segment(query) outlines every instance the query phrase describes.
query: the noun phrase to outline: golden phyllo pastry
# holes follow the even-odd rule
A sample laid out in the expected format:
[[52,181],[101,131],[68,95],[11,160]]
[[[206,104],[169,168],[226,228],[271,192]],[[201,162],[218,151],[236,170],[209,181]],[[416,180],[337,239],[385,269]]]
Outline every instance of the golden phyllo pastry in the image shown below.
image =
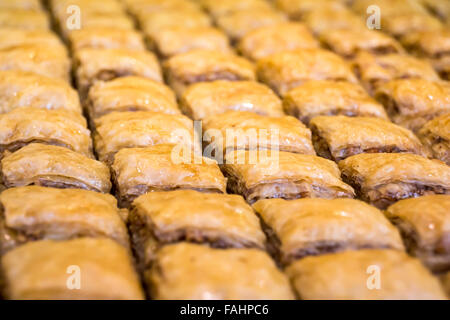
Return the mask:
[[98,81],[90,88],[88,98],[86,104],[91,119],[95,119],[111,112],[142,111],[146,111],[159,112],[169,114],[180,114],[177,104],[175,96],[171,89],[160,82],[140,77],[132,76],[127,76],[108,81]]
[[326,159],[312,155],[307,155],[270,150],[239,150],[228,152],[222,168],[228,179],[228,189],[231,193],[242,194],[249,204],[261,199],[280,198],[288,200],[302,198],[341,198],[353,197],[354,193],[352,188],[341,180],[339,169],[335,163]]
[[27,242],[44,239],[65,240],[81,237],[108,237],[129,248],[128,233],[125,224],[121,217],[122,213],[117,207],[117,201],[112,195],[77,189],[63,189],[47,188],[39,186],[25,186],[6,190],[0,194],[0,206],[2,213],[0,220],[1,249],[3,253]]
[[408,55],[400,54],[391,54],[376,56],[367,52],[360,52],[353,61],[353,67],[355,72],[368,92],[374,94],[377,88],[381,85],[391,80],[412,78],[417,79],[422,79],[430,81],[440,81],[439,77],[431,65],[428,61],[419,59]]
[[301,299],[310,300],[319,300],[323,299],[336,300],[401,300],[446,299],[445,294],[438,280],[416,259],[399,250],[383,250],[365,249],[367,250],[350,251],[313,257],[307,257],[294,263],[287,269],[287,273],[291,280],[296,292]]
[[157,191],[165,191],[179,189],[191,189],[204,192],[225,193],[226,189],[226,180],[223,176],[218,166],[216,161],[201,156],[184,145],[162,144],[144,148],[129,148],[120,150],[115,156],[112,166],[117,195],[119,199],[119,203],[123,206],[129,205],[135,198],[145,193]]
[[62,146],[92,158],[92,144],[90,135],[90,131],[86,128],[86,121],[81,114],[66,110],[61,109],[55,110],[49,110],[40,108],[28,107],[23,107],[12,110],[8,113],[0,114],[0,150],[3,154],[6,150],[13,152],[30,143],[39,143]]
[[320,38],[323,44],[336,53],[346,58],[353,58],[358,51],[367,51],[375,55],[380,55],[392,53],[402,53],[403,50],[400,44],[394,39],[378,31],[366,29],[353,30],[353,29],[340,29],[335,30],[330,30],[322,34]]
[[69,82],[70,76],[70,60],[66,48],[62,45],[44,46],[37,44],[30,44],[28,45],[19,45],[0,49],[0,70],[16,70],[32,72],[41,75],[64,80]]
[[450,165],[450,113],[448,113],[430,121],[426,123],[418,133],[419,137],[424,144],[426,146],[430,149],[434,157],[444,162],[448,165]]
[[450,195],[431,195],[416,198],[403,200],[396,203],[389,207],[386,211],[386,215],[400,230],[408,250],[412,254],[417,257],[434,272],[440,272],[448,270],[450,266],[450,244],[448,240],[450,236]]
[[145,47],[143,39],[139,32],[133,30],[121,29],[92,27],[90,28],[84,28],[72,31],[69,36],[69,40],[72,51],[77,51],[83,48],[126,49],[131,50],[145,51]]
[[[178,190],[165,192],[152,192],[138,197],[133,203],[128,221],[134,246],[139,260],[140,267],[143,271],[150,266],[158,248],[164,245],[181,241],[186,241],[196,243],[204,243],[216,248],[244,248],[248,247],[265,248],[265,235],[261,229],[259,220],[251,208],[241,196],[198,192],[193,190]],[[186,211],[186,203],[190,204],[190,209]]]
[[271,8],[267,9],[261,8],[263,9],[250,9],[234,11],[217,18],[217,25],[226,32],[233,42],[234,41],[238,40],[253,30],[265,26],[273,26],[279,23],[286,22],[287,18],[282,13]]
[[184,53],[194,49],[202,49],[226,52],[231,52],[231,50],[227,36],[217,28],[206,26],[188,28],[177,26],[172,27],[168,27],[148,35],[147,36],[150,47],[154,48],[162,58],[167,58],[176,54]]
[[308,80],[332,80],[337,81],[342,80],[357,83],[357,80],[350,67],[342,58],[330,51],[319,49],[304,49],[300,50],[281,52],[266,57],[258,61],[257,68],[258,78],[276,91],[279,95],[284,96],[288,90],[292,89],[301,85]]
[[128,299],[133,300],[144,299],[144,294],[128,250],[113,240],[106,238],[81,238],[65,241],[40,240],[28,243],[10,251],[2,257],[1,263],[4,276],[7,284],[4,291],[4,296],[8,299],[52,300],[57,299],[65,300],[82,299],[105,300]]
[[112,163],[115,155],[120,149],[127,148],[144,147],[161,144],[184,144],[189,148],[194,149],[194,128],[192,120],[182,115],[172,115],[161,113],[137,111],[139,112],[114,112],[104,116],[95,120],[95,126],[94,139],[96,152],[100,160],[108,163]]
[[381,211],[361,201],[352,199],[299,199],[290,201],[279,199],[270,199],[257,201],[253,206],[260,216],[269,238],[270,248],[271,253],[283,264],[287,265],[306,256],[328,254],[348,250],[388,248],[403,250],[403,244],[399,233],[393,225],[386,219]]
[[438,160],[432,160],[413,154],[385,153],[377,153],[375,154],[360,154],[347,158],[339,163],[343,179],[355,188],[357,196],[375,206],[382,209],[399,200],[416,197],[424,195],[441,194],[450,194],[450,167]]
[[418,13],[427,14],[427,10],[422,5],[420,1],[414,0],[353,0],[352,7],[353,10],[365,17],[367,16],[367,8],[372,5],[378,6],[382,15],[382,25],[385,20],[391,19],[394,16],[399,13],[410,14]]
[[443,82],[437,82],[420,79],[399,79],[388,82],[377,89],[375,93],[375,98],[383,103],[390,117],[394,122],[414,131],[418,130],[429,120],[442,114],[450,112],[450,85]]
[[18,29],[9,27],[0,28],[0,49],[7,49],[11,47],[30,45],[39,45],[44,47],[51,46],[63,46],[63,44],[56,33],[54,33],[48,30],[36,30]]
[[269,55],[285,51],[289,51],[308,48],[319,48],[319,43],[312,35],[305,26],[300,23],[294,22],[286,22],[273,25],[260,27],[246,34],[240,41],[238,45],[239,51],[245,56],[253,60],[258,60]]
[[363,30],[367,28],[365,23],[363,19],[350,10],[342,8],[338,11],[332,7],[326,6],[325,7],[317,8],[307,13],[304,18],[303,21],[308,27],[315,35],[320,35],[333,30],[339,30],[343,29],[350,30]]
[[447,294],[447,297],[450,298],[450,270],[443,275],[441,277],[442,284]]
[[316,155],[311,140],[311,131],[298,120],[291,116],[272,117],[264,116],[249,112],[235,111],[229,111],[224,113],[211,116],[207,118],[203,122],[204,139],[211,145],[205,148],[204,154],[208,152],[211,148],[218,152],[241,149],[248,150],[252,150],[264,148],[269,149],[276,149],[282,151]]
[[183,94],[181,99],[180,106],[184,113],[195,120],[201,120],[207,117],[223,113],[227,111],[247,111],[266,116],[283,116],[282,104],[281,101],[275,93],[268,87],[262,84],[252,81],[235,81],[217,80],[210,82],[204,82],[191,85]]
[[450,4],[448,1],[436,0],[421,0],[421,3],[433,14],[439,18],[443,21],[447,20],[448,21],[450,17]]
[[161,82],[162,78],[161,70],[156,56],[150,52],[142,51],[137,51],[121,49],[99,49],[85,48],[77,51],[75,57],[75,72],[78,88],[82,97],[86,97],[89,87],[97,81],[108,81],[119,77],[130,76],[138,76]]
[[208,50],[196,49],[188,52],[176,55],[165,61],[164,66],[169,84],[180,97],[188,86],[198,82],[207,82],[217,80],[227,80],[231,81],[248,80],[256,80],[254,65],[247,60],[234,54]]
[[313,135],[313,142],[318,155],[335,161],[339,161],[356,154],[363,153],[413,153],[428,157],[428,150],[424,147],[416,136],[409,130],[394,124],[387,120],[371,117],[322,116],[318,116],[311,120],[310,125]]
[[437,32],[445,28],[439,19],[428,14],[419,13],[403,12],[399,12],[394,14],[388,18],[382,19],[381,31],[385,32],[399,38],[406,36],[411,33],[416,32],[428,31]]
[[33,143],[28,145],[17,151],[4,157],[1,161],[1,171],[2,183],[6,188],[33,185],[38,185],[47,187],[85,189],[100,192],[107,193],[111,190],[110,173],[108,167],[101,162],[86,157],[80,154],[65,148],[57,146]]
[[270,257],[263,250],[253,249],[215,249],[196,244],[181,243],[166,246],[159,251],[151,269],[145,276],[145,282],[149,285],[151,297],[155,299],[170,300],[186,299],[203,300],[243,300],[247,299],[254,300],[265,299],[269,300],[282,299],[294,299],[287,277],[278,269]]
[[338,12],[346,9],[345,5],[341,1],[319,0],[275,0],[276,6],[287,14],[290,18],[295,20],[300,19],[305,17],[305,15],[311,12],[319,10],[326,7]]
[[6,9],[18,9],[35,10],[37,11],[42,9],[41,2],[38,0],[2,0],[0,3],[0,8],[1,10]]
[[127,8],[133,15],[140,16],[146,14],[162,12],[187,11],[200,11],[200,2],[195,1],[175,0],[123,0]]
[[53,110],[62,109],[73,111],[81,114],[81,108],[78,93],[65,81],[38,75],[34,73],[22,71],[0,71],[0,113],[4,113],[9,112],[17,108],[29,107]]
[[245,10],[254,10],[267,9],[265,10],[273,9],[270,3],[264,0],[224,0],[220,1],[214,0],[201,0],[203,5],[210,14],[216,18],[230,13],[237,12]]
[[0,27],[4,27],[20,29],[33,30],[50,30],[50,20],[45,11],[41,11],[21,9],[0,9]]
[[389,119],[382,105],[372,98],[367,93],[360,85],[343,81],[313,80],[306,82],[300,86],[288,91],[283,100],[283,106],[286,113],[296,117],[307,125],[313,117],[321,115],[338,115],[353,116],[376,117],[384,119]]

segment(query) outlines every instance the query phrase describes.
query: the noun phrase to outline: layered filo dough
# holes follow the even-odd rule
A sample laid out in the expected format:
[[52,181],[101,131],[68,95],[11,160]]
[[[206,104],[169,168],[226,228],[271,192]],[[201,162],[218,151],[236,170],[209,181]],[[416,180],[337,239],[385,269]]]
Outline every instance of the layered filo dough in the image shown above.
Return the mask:
[[186,115],[195,120],[201,120],[207,117],[230,111],[245,111],[267,116],[283,116],[283,112],[282,103],[278,96],[268,87],[254,81],[235,81],[218,80],[210,82],[204,82],[191,85],[182,95],[180,103],[180,107]]
[[201,49],[225,52],[231,52],[231,48],[227,36],[220,30],[216,28],[207,26],[205,27],[196,27],[188,28],[177,26],[165,28],[147,36],[150,47],[154,48],[160,57],[164,58],[168,58],[174,55],[187,52],[196,49]]
[[426,123],[417,134],[425,146],[427,146],[432,153],[435,158],[440,160],[444,162],[448,165],[450,165],[450,113],[446,114],[438,117]]
[[450,15],[450,3],[446,1],[436,0],[422,0],[421,2],[431,13],[439,18],[443,21],[447,20],[448,21],[449,21]]
[[434,70],[431,64],[427,61],[403,54],[395,54],[395,53],[377,56],[367,52],[358,53],[353,62],[353,69],[360,79],[366,90],[371,94],[373,94],[379,86],[391,80],[402,79],[416,78],[432,81],[439,81],[440,79],[438,75]]
[[450,112],[450,84],[443,82],[437,82],[420,79],[400,79],[390,81],[384,84],[377,89],[375,93],[375,98],[383,103],[391,119],[396,123],[417,132],[427,121],[432,119],[437,116]]
[[138,0],[124,0],[125,5],[128,10],[134,15],[139,16],[139,17],[150,13],[174,11],[199,11],[201,2],[178,0],[144,0],[146,1]]
[[0,205],[1,213],[0,220],[1,252],[3,253],[25,243],[42,239],[65,240],[81,237],[108,237],[128,248],[129,244],[127,228],[122,218],[122,213],[117,207],[117,201],[112,195],[77,189],[65,189],[47,188],[39,186],[26,186],[4,190],[0,195]]
[[364,250],[348,251],[332,254],[308,257],[295,262],[290,266],[286,270],[296,292],[301,299],[308,300],[421,300],[427,299],[432,300],[445,300],[446,296],[438,280],[423,266],[419,260],[411,257],[401,250],[377,249],[366,249]]
[[[204,193],[192,190],[178,190],[165,192],[154,192],[143,195],[134,200],[128,221],[134,247],[137,254],[140,269],[144,270],[150,266],[158,248],[168,244],[183,241],[207,244],[214,248],[265,248],[265,235],[261,229],[259,220],[251,208],[241,196],[235,195]],[[190,204],[190,209],[186,211],[186,203]]]
[[41,2],[38,0],[2,0],[0,3],[0,9],[20,9],[31,10],[35,10],[37,11],[42,9]]
[[227,80],[231,81],[256,80],[254,65],[247,60],[232,53],[225,53],[218,51],[200,49],[196,49],[188,52],[176,55],[170,58],[163,64],[167,77],[168,83],[180,97],[187,87],[198,82],[207,82],[217,80]]
[[354,194],[354,190],[340,179],[340,172],[335,162],[313,155],[307,155],[271,150],[236,150],[227,153],[222,169],[228,179],[228,189],[231,193],[242,194],[249,204],[261,199],[281,198],[289,200],[301,198],[351,198]]
[[251,112],[233,111],[229,111],[224,113],[211,116],[203,120],[204,143],[211,146],[204,149],[204,154],[208,153],[210,149],[219,152],[224,152],[241,149],[246,150],[265,149],[276,149],[282,151],[316,155],[311,140],[311,131],[297,119],[290,116],[272,117],[259,115]]
[[178,108],[176,98],[172,90],[160,82],[136,76],[127,76],[108,81],[98,81],[90,88],[86,104],[87,110],[91,119],[95,119],[113,112],[142,111],[159,112],[167,114],[180,114],[181,112]]
[[403,243],[398,231],[385,217],[381,211],[361,201],[352,199],[299,199],[290,201],[279,199],[270,199],[257,201],[253,206],[263,221],[263,225],[269,240],[269,248],[274,257],[284,265],[288,265],[298,259],[313,255],[329,254],[348,250],[371,249],[380,249],[387,248],[403,250]]
[[142,148],[129,148],[120,150],[115,156],[112,166],[113,176],[116,188],[116,192],[121,206],[127,206],[137,197],[145,193],[157,191],[166,191],[180,189],[190,189],[204,192],[221,193],[225,193],[226,189],[226,180],[222,174],[216,161],[203,157],[183,145],[163,144]]
[[273,9],[272,5],[266,1],[262,0],[224,0],[220,1],[212,0],[202,0],[201,3],[210,14],[217,19],[219,17],[235,12],[246,10],[268,10]]
[[47,30],[32,30],[9,28],[5,27],[1,28],[0,26],[0,49],[6,49],[6,48],[24,45],[40,45],[45,47],[48,46],[61,46],[63,45],[57,34]]
[[367,14],[367,8],[371,5],[375,5],[379,7],[381,12],[383,12],[382,22],[388,19],[392,18],[399,13],[411,14],[420,13],[424,14],[428,14],[428,12],[424,6],[419,1],[411,0],[354,0],[352,4],[352,8],[355,12],[364,16],[364,18]]
[[302,20],[307,26],[315,35],[319,36],[329,31],[334,30],[363,30],[367,28],[365,23],[363,19],[350,10],[346,9],[342,9],[337,12],[336,10],[327,6],[308,12]]
[[428,149],[426,149],[412,131],[394,124],[390,121],[373,117],[320,116],[311,119],[310,126],[313,136],[313,142],[318,155],[335,161],[339,161],[356,154],[365,153],[413,153],[425,156],[429,155]]
[[411,199],[402,200],[390,206],[386,211],[386,215],[399,229],[404,239],[404,242],[409,252],[420,259],[422,262],[434,272],[443,272],[449,269],[450,265],[450,243],[448,239],[450,238],[450,195],[430,195]]
[[268,254],[261,250],[255,249],[217,249],[197,244],[180,243],[166,246],[159,251],[152,267],[144,276],[144,280],[150,288],[150,295],[153,299],[164,300],[249,300],[290,300],[294,298],[288,279],[277,267]]
[[450,80],[450,31],[448,28],[437,31],[428,31],[411,33],[402,38],[402,44],[413,54],[421,58],[429,59],[435,69],[443,79]]
[[11,28],[29,30],[50,30],[50,21],[48,15],[43,11],[38,11],[22,9],[2,9],[0,12],[0,27],[5,28],[3,27]]
[[375,154],[361,154],[355,155],[339,162],[339,166],[342,172],[342,176],[344,180],[355,188],[357,196],[375,206],[381,209],[385,209],[386,207],[399,200],[426,195],[439,194],[450,194],[450,167],[438,160],[431,160],[415,154],[385,153],[377,153]]
[[383,106],[370,96],[367,93],[360,85],[343,81],[316,80],[312,80],[306,82],[300,86],[288,91],[283,100],[283,106],[286,113],[296,117],[306,124],[309,124],[310,120],[316,116],[329,116],[336,115],[374,117],[385,119],[389,119]]
[[69,82],[70,78],[70,60],[66,49],[63,45],[43,46],[39,44],[29,44],[27,45],[19,45],[0,49],[0,70],[18,70],[32,72],[41,75],[64,80]]
[[274,25],[260,27],[250,32],[243,36],[238,45],[239,51],[245,56],[253,60],[258,60],[272,54],[284,51],[289,51],[308,48],[318,48],[319,44],[309,31],[303,24],[295,22],[287,22]]
[[341,1],[317,0],[275,0],[276,7],[277,7],[287,14],[290,18],[294,20],[303,19],[306,15],[310,13],[327,7],[335,11],[335,15],[341,11],[346,9],[345,4]]
[[54,110],[59,109],[63,109],[73,111],[81,114],[81,108],[78,93],[66,82],[62,80],[41,76],[31,72],[19,71],[0,71],[0,113],[6,113],[18,108],[29,107]]
[[32,143],[11,154],[4,157],[1,161],[1,173],[2,183],[6,188],[32,185],[36,185],[59,188],[68,188],[83,189],[106,193],[111,190],[110,173],[108,167],[101,162],[89,158],[66,148],[57,146]]
[[219,27],[226,32],[232,41],[237,41],[248,33],[260,27],[271,26],[281,23],[286,22],[287,19],[285,15],[271,8],[269,9],[250,9],[234,11],[217,18],[216,22]]
[[336,54],[326,50],[320,49],[299,49],[299,50],[276,53],[259,60],[257,64],[257,74],[259,79],[263,82],[267,84],[280,95],[283,96],[290,90],[301,85],[308,80],[332,80],[337,81],[341,80],[350,82],[357,83],[357,80],[351,69],[349,64]]
[[[106,238],[96,238],[86,237],[64,241],[42,240],[28,243],[6,253],[2,258],[1,264],[5,281],[3,294],[7,299],[18,300],[72,300],[76,299],[85,300],[89,299],[122,300],[126,299],[133,300],[144,299],[145,297],[128,250],[113,240]],[[81,282],[69,281],[67,277],[78,271],[81,276]]]
[[134,30],[107,28],[95,27],[97,28],[84,28],[77,30],[73,30],[68,37],[72,51],[77,51],[83,48],[126,49],[129,50],[145,51],[145,46],[142,35],[138,32]]
[[348,59],[352,58],[360,51],[366,51],[376,55],[380,55],[392,53],[402,53],[403,50],[400,44],[396,40],[381,32],[373,30],[365,29],[354,30],[350,29],[340,29],[335,30],[330,30],[322,34],[320,38],[322,43],[336,53]]
[[82,98],[86,97],[89,88],[97,81],[108,81],[116,78],[128,76],[138,76],[161,82],[162,78],[161,70],[156,56],[151,52],[121,49],[105,49],[85,48],[77,51],[75,55],[75,74],[78,88]]
[[0,151],[2,154],[6,151],[13,152],[30,143],[41,143],[61,146],[77,152],[88,157],[92,157],[92,145],[90,133],[86,126],[86,121],[81,114],[72,111],[60,109],[56,110],[52,110],[30,107],[22,107],[0,115]]
[[429,14],[418,13],[398,12],[390,18],[384,19],[382,21],[382,31],[392,35],[398,38],[401,38],[411,33],[416,32],[430,31],[434,32],[438,32],[444,28],[442,22],[437,18]]
[[95,150],[100,160],[108,163],[112,163],[114,159],[114,155],[120,150],[124,148],[131,148],[144,147],[161,144],[184,144],[189,148],[194,150],[194,128],[192,120],[182,115],[175,115],[153,112],[136,111],[138,112],[113,112],[95,120],[95,127],[94,136]]

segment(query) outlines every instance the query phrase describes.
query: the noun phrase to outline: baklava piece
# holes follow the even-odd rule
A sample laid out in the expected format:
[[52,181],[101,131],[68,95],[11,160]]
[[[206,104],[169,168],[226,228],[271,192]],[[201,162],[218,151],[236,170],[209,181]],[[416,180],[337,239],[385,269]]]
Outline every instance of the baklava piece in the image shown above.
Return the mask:
[[446,1],[438,0],[421,0],[421,2],[431,13],[439,18],[443,21],[449,20],[450,18],[450,2]]
[[420,58],[430,59],[429,60],[435,69],[443,79],[450,80],[450,29],[443,29],[439,31],[419,32],[409,34],[402,39],[402,44],[412,53]]
[[100,49],[84,48],[76,52],[75,59],[75,66],[74,66],[77,83],[82,99],[86,97],[89,88],[97,81],[108,81],[116,78],[128,76],[139,76],[160,82],[162,82],[162,76],[160,67],[157,58],[153,53],[144,51],[136,51],[121,49]]
[[276,266],[268,254],[259,249],[217,249],[197,244],[181,243],[166,246],[159,251],[152,267],[144,276],[144,281],[149,285],[151,298],[161,300],[177,300],[181,299],[206,300],[274,300],[279,299],[283,300],[294,299],[288,279]]
[[187,52],[196,49],[201,49],[225,52],[231,52],[228,38],[223,32],[216,28],[210,27],[198,27],[188,28],[176,26],[177,27],[169,27],[147,35],[149,46],[154,49],[162,59],[168,58],[174,55]]
[[434,32],[438,32],[444,28],[443,24],[436,18],[428,14],[418,13],[399,13],[394,14],[390,17],[382,19],[381,24],[382,22],[381,30],[397,38],[401,38],[411,33],[416,32],[429,31]]
[[236,82],[221,80],[199,83],[190,86],[183,94],[180,103],[180,107],[185,114],[195,120],[201,120],[207,117],[230,111],[247,111],[266,116],[283,116],[282,102],[274,92],[268,87],[254,81],[234,81]]
[[4,28],[5,27],[10,28],[30,30],[50,30],[50,21],[48,15],[43,11],[38,11],[22,9],[2,9],[0,12],[0,27]]
[[219,152],[226,152],[232,150],[238,150],[275,149],[281,151],[316,155],[311,140],[311,131],[298,120],[292,116],[272,117],[259,115],[251,112],[233,111],[229,111],[224,113],[211,116],[205,119],[203,123],[204,141],[208,141],[209,148],[205,148],[204,155],[211,148]]
[[213,17],[218,18],[227,14],[247,10],[268,10],[273,9],[272,5],[268,2],[263,0],[223,0],[219,1],[215,0],[202,0],[201,2],[205,8]]
[[322,116],[311,119],[310,126],[313,136],[313,143],[318,155],[337,162],[351,156],[362,153],[412,153],[424,156],[428,156],[429,152],[421,143],[417,137],[409,130],[394,124],[387,120],[371,117]]
[[[251,208],[242,197],[235,195],[203,193],[191,190],[178,190],[166,192],[153,192],[140,196],[133,202],[128,221],[133,244],[136,251],[141,271],[149,268],[158,248],[165,245],[182,241],[207,244],[214,248],[265,248],[265,235],[261,229],[259,220]],[[189,203],[190,209],[186,211],[186,203]]]
[[16,9],[33,10],[38,11],[42,9],[41,2],[38,0],[2,0],[0,3],[0,8],[1,10],[6,9]]
[[[66,300],[79,299],[83,300],[90,299],[97,300],[102,299],[109,300],[126,299],[133,300],[144,299],[144,294],[128,250],[113,240],[106,238],[81,238],[65,241],[42,240],[28,243],[6,253],[2,258],[1,264],[5,281],[4,296],[8,299],[17,300],[21,299],[28,300],[53,300],[57,299]],[[80,282],[69,277],[77,275],[82,277]]]
[[306,155],[270,150],[239,150],[227,152],[222,169],[228,180],[228,189],[231,193],[242,194],[249,204],[261,199],[281,198],[289,200],[301,198],[351,198],[354,194],[354,190],[340,179],[340,172],[337,165],[332,161],[312,155]]
[[86,157],[80,154],[59,146],[47,145],[33,143],[28,145],[17,151],[4,157],[1,161],[1,176],[3,185],[7,188],[34,185],[66,189],[64,188],[82,189],[106,193],[111,190],[110,173],[108,167],[101,162]]
[[284,96],[288,90],[292,89],[301,85],[308,80],[330,80],[337,81],[342,80],[357,83],[357,80],[351,69],[349,64],[340,57],[330,51],[319,49],[301,49],[303,50],[290,51],[273,54],[258,61],[257,66],[257,72],[258,78],[276,91],[279,95]]
[[301,299],[308,300],[420,300],[426,299],[435,300],[446,299],[445,294],[438,280],[423,266],[419,260],[411,257],[402,251],[385,249],[367,249],[365,250],[349,251],[305,258],[295,262],[286,270],[296,292]]
[[204,192],[219,193],[225,193],[226,189],[226,181],[219,168],[216,161],[203,157],[182,145],[164,144],[143,148],[129,148],[120,150],[115,156],[112,166],[113,178],[115,183],[117,196],[122,207],[127,206],[136,198],[141,195],[146,193],[158,191],[167,191],[179,189],[190,189]]
[[383,103],[391,119],[396,123],[417,132],[426,122],[442,114],[450,112],[450,85],[443,82],[437,82],[420,79],[400,79],[387,82],[379,87],[375,93],[375,98]]
[[128,232],[122,217],[122,213],[117,207],[117,201],[113,196],[87,190],[46,188],[39,186],[25,186],[6,190],[0,194],[0,222],[1,252],[4,253],[18,246],[28,242],[45,239],[58,240],[67,240],[82,237],[108,237],[129,248]]
[[56,34],[48,30],[31,30],[11,28],[0,28],[0,50],[19,46],[36,45],[45,47],[50,46],[63,46],[62,42]]
[[155,13],[159,12],[176,11],[176,10],[183,11],[198,11],[201,9],[200,5],[203,0],[199,1],[171,0],[124,0],[125,5],[129,12],[134,15],[138,16],[141,14]]
[[189,52],[176,55],[165,61],[164,66],[166,72],[169,85],[174,89],[178,96],[181,96],[188,86],[198,82],[208,82],[216,80],[226,80],[233,81],[252,80],[256,80],[254,65],[247,60],[234,54],[208,50],[197,49]]
[[280,12],[273,9],[249,9],[245,10],[235,11],[219,17],[217,20],[217,25],[226,32],[226,34],[230,37],[232,41],[237,41],[251,31],[263,26],[273,26],[280,23],[286,22],[287,18]]
[[389,19],[397,14],[401,13],[408,14],[415,14],[419,13],[423,14],[427,14],[427,11],[419,1],[413,0],[353,0],[352,7],[353,10],[358,13],[367,18],[367,8],[373,5],[379,7],[380,11],[382,15],[382,25],[385,19]]
[[276,6],[288,15],[292,19],[296,20],[304,18],[308,13],[325,8],[339,12],[342,10],[346,10],[345,4],[340,1],[320,0],[275,0]]
[[299,49],[318,48],[319,44],[305,26],[300,23],[292,22],[287,22],[274,25],[261,27],[246,34],[240,41],[238,47],[240,52],[245,56],[255,61],[270,55],[284,51],[291,51]]
[[29,107],[53,110],[63,109],[72,111],[81,114],[81,108],[78,93],[65,81],[38,75],[34,73],[21,71],[14,71],[0,71],[0,113],[4,113],[9,112],[17,108]]
[[31,44],[29,45],[22,45],[0,49],[0,70],[17,70],[33,72],[37,74],[50,77],[64,80],[69,82],[70,78],[70,60],[66,49],[63,45],[45,46],[47,47],[37,44]]
[[86,121],[81,114],[61,109],[57,110],[49,110],[38,108],[26,107],[16,109],[4,114],[0,114],[0,153],[7,151],[13,152],[30,143],[40,143],[64,147],[89,157],[92,157],[92,146],[90,132],[86,127]]
[[374,154],[360,154],[347,158],[339,163],[343,179],[355,188],[357,196],[375,206],[381,209],[385,209],[390,205],[399,200],[427,195],[438,194],[450,194],[450,167],[438,160],[431,160],[415,154],[383,153],[378,153]]
[[411,254],[417,257],[428,267],[434,272],[441,272],[449,270],[450,264],[450,203],[450,195],[431,195],[416,198],[403,200],[396,203],[386,209],[386,216],[390,219],[392,223],[398,227],[404,239],[404,243]]
[[450,113],[446,114],[438,117],[426,123],[421,129],[418,133],[419,138],[420,138],[424,145],[428,147],[431,151],[434,157],[444,162],[448,165],[450,165]]
[[338,11],[327,6],[320,8],[316,9],[306,14],[303,21],[314,34],[318,36],[330,31],[335,30],[363,30],[367,28],[367,27],[362,18],[351,11],[347,9],[342,9]]
[[265,230],[269,240],[269,250],[282,265],[288,265],[296,260],[310,256],[335,253],[348,250],[371,249],[379,249],[388,248],[402,250],[404,249],[401,237],[398,231],[385,217],[381,211],[361,201],[352,199],[301,199],[289,201],[278,199],[269,199],[256,202],[253,207],[262,219]]
[[180,114],[177,104],[175,96],[171,89],[159,82],[141,77],[131,76],[118,78],[110,81],[98,81],[90,88],[88,98],[86,102],[87,110],[92,120],[112,112],[141,111],[146,111],[159,112],[167,114]]
[[356,30],[350,29],[329,30],[321,35],[320,39],[323,44],[328,48],[347,59],[351,59],[360,51],[366,51],[375,55],[382,55],[392,53],[402,53],[403,51],[402,47],[396,40],[381,32],[373,30],[365,29]]
[[77,51],[84,48],[102,49],[122,49],[142,51],[146,50],[142,35],[136,31],[132,30],[108,28],[102,28],[96,27],[94,28],[84,28],[72,31],[69,36],[69,40],[72,51],[76,52]]
[[360,79],[365,88],[370,94],[374,94],[377,88],[383,84],[391,80],[416,78],[431,81],[440,81],[438,74],[434,70],[432,66],[428,61],[419,59],[408,55],[400,54],[391,54],[376,56],[367,52],[359,52],[353,62],[353,69]]
[[95,122],[95,130],[94,135],[95,149],[99,159],[109,164],[113,162],[115,153],[124,148],[131,148],[146,147],[161,144],[184,144],[189,148],[194,149],[194,128],[192,120],[182,115],[171,115],[162,113],[137,111],[138,112],[114,112],[99,118]]
[[312,80],[314,81],[308,81],[298,87],[288,91],[283,100],[283,106],[286,113],[296,117],[306,124],[309,124],[310,120],[316,116],[325,115],[343,115],[351,117],[353,116],[376,117],[388,120],[388,117],[382,105],[372,98],[367,93],[360,85],[342,81]]

